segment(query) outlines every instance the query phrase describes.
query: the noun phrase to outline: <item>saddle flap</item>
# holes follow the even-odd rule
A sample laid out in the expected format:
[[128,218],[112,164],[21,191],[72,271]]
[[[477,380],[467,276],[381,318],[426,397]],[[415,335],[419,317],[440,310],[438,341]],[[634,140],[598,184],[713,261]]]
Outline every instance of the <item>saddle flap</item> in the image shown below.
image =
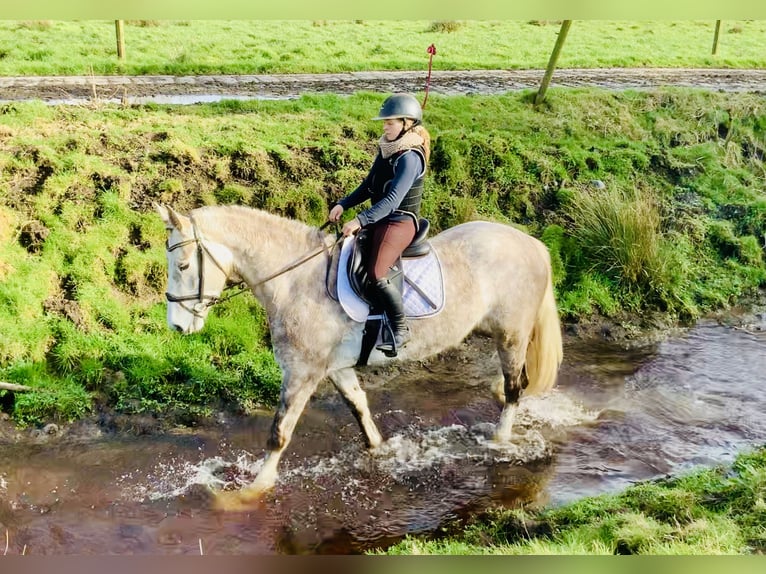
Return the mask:
[[362,229],[352,238],[351,251],[347,263],[347,273],[351,287],[358,296],[370,304],[365,295],[366,289],[369,279],[365,263],[368,257],[371,245],[371,237],[368,230]]
[[[353,239],[352,250],[347,263],[347,271],[350,284],[355,293],[377,311],[376,303],[369,295],[368,287],[371,281],[367,268],[367,264],[372,244],[371,234],[366,230],[361,230]],[[386,276],[402,293],[403,287],[402,264],[400,257],[389,270]]]

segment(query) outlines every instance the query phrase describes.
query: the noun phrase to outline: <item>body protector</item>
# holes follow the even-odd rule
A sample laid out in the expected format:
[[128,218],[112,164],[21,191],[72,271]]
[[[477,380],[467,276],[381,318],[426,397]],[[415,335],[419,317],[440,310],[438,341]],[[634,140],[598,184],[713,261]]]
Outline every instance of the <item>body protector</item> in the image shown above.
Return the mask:
[[[403,154],[411,151],[420,154],[425,167],[425,150],[420,145],[394,154],[388,158],[383,158],[381,154],[378,154],[372,167],[372,177],[370,186],[368,191],[373,205],[384,197],[393,178],[396,162]],[[423,172],[414,182],[394,213],[406,214],[413,217],[417,228],[420,215],[420,209],[424,187],[425,168]]]

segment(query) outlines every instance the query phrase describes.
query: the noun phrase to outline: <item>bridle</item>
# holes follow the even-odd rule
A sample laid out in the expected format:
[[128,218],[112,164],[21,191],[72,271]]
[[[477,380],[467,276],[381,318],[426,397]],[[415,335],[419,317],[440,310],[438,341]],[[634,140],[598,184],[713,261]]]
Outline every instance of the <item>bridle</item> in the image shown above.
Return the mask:
[[[193,238],[181,241],[171,246],[166,241],[166,252],[169,253],[184,246],[196,243],[198,264],[198,290],[196,294],[180,295],[176,295],[169,292],[164,293],[168,302],[179,303],[182,308],[196,317],[202,318],[203,311],[222,300],[219,296],[206,295],[205,291],[204,276],[205,278],[204,263],[207,256],[225,276],[229,274],[206,246],[199,236],[196,227],[192,224],[194,236]],[[186,303],[189,301],[197,301],[197,303],[190,307]]]
[[[172,245],[166,242],[166,252],[169,253],[179,248],[196,243],[199,275],[198,282],[198,290],[196,294],[178,295],[166,292],[165,296],[168,302],[179,303],[182,308],[196,317],[203,318],[202,313],[215,304],[226,301],[236,296],[253,289],[279,276],[292,270],[326,251],[330,252],[345,239],[336,230],[337,240],[330,246],[322,246],[293,262],[285,267],[261,280],[247,289],[243,280],[234,286],[241,289],[224,297],[206,295],[204,289],[204,268],[205,254],[227,277],[228,273],[206,246],[198,234],[196,226],[192,222],[193,238],[184,240]],[[191,307],[185,303],[189,301],[198,301]],[[329,223],[329,221],[320,227],[322,231]]]

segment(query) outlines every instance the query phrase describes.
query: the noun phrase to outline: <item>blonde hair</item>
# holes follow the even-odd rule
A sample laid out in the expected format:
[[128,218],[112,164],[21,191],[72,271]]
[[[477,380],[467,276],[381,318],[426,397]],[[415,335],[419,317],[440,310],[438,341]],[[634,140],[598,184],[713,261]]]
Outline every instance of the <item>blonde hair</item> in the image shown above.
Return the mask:
[[428,164],[430,156],[430,135],[427,129],[421,124],[411,128],[411,131],[422,137],[423,141],[423,147],[425,152],[425,156],[426,164]]

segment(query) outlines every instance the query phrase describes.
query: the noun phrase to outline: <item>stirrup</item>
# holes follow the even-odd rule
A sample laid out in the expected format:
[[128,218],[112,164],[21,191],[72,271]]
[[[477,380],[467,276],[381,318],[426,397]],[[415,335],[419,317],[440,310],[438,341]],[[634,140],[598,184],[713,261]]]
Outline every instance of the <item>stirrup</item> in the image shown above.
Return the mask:
[[392,327],[388,321],[384,321],[382,328],[382,343],[376,346],[376,349],[382,351],[386,357],[396,357],[399,349],[403,348],[411,339],[410,330],[405,324],[404,328],[398,333],[400,341],[397,345],[397,339]]

